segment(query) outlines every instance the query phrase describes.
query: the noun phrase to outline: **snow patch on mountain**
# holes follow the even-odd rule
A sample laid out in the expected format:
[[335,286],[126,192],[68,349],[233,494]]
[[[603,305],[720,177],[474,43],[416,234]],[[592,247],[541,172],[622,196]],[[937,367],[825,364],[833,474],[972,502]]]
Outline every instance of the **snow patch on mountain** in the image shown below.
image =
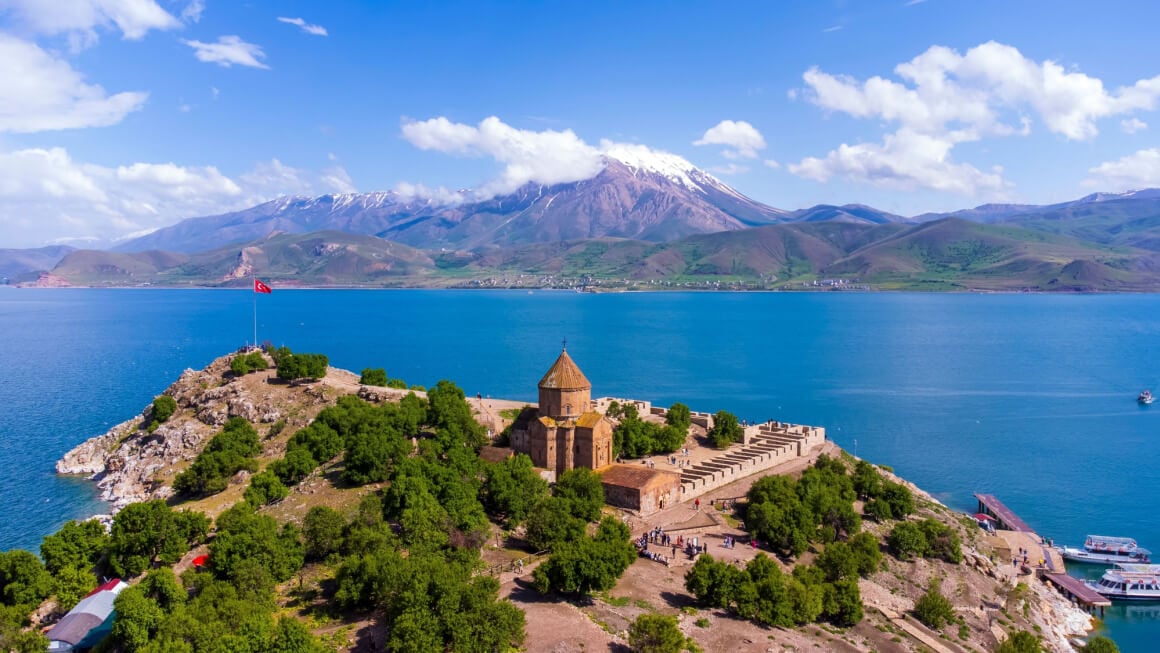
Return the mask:
[[641,172],[660,175],[672,182],[694,191],[704,192],[703,184],[725,186],[718,180],[700,170],[689,161],[675,154],[652,149],[643,145],[610,142],[606,140],[601,142],[601,150],[605,157],[619,162],[629,168],[635,175]]

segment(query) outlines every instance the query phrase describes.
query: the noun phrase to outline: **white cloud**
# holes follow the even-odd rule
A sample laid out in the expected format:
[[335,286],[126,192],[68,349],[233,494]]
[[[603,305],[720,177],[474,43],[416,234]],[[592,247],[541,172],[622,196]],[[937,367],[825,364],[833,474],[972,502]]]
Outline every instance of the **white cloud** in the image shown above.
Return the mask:
[[723,120],[716,125],[706,131],[702,137],[692,144],[697,145],[722,145],[728,148],[722,153],[728,158],[758,158],[758,151],[766,147],[765,141],[760,132],[749,123],[745,121]]
[[216,87],[211,87],[210,90],[211,90],[211,94],[213,99],[216,100],[220,97],[220,89]]
[[185,22],[190,22],[195,23],[199,22],[202,14],[205,8],[204,0],[191,0],[181,12],[181,19]]
[[402,127],[403,138],[420,149],[477,157],[484,156],[492,158],[505,165],[499,177],[483,186],[478,192],[482,197],[512,192],[527,183],[553,184],[577,181],[594,177],[604,165],[600,150],[586,143],[570,130],[559,131],[547,130],[538,132],[513,128],[494,116],[485,119],[476,126],[452,122],[443,117],[420,121],[405,122]]
[[36,45],[10,36],[0,34],[0,132],[15,132],[22,133],[113,125],[124,119],[126,115],[141,108],[149,95],[142,92],[124,92],[110,95],[100,86],[86,83],[82,75],[71,67],[68,62],[54,57]]
[[7,14],[13,16],[16,21],[34,32],[48,35],[67,34],[74,49],[80,49],[94,44],[97,39],[96,28],[114,28],[121,32],[124,38],[132,40],[140,39],[151,29],[167,30],[179,27],[180,22],[157,4],[156,0],[0,0],[0,15]]
[[1105,191],[1113,192],[1150,187],[1160,187],[1160,147],[1141,150],[1114,161],[1105,162],[1088,170],[1090,176],[1084,180],[1083,185]]
[[1123,120],[1120,123],[1122,131],[1128,134],[1133,134],[1139,131],[1145,130],[1148,128],[1148,124],[1134,117],[1129,119]]
[[304,32],[308,34],[320,36],[329,36],[326,28],[320,25],[310,24],[300,17],[293,18],[285,17],[278,17],[277,20],[281,22],[297,26]]
[[179,112],[184,113],[188,113],[192,111],[193,107],[189,104],[182,104],[178,106]]
[[224,67],[230,67],[235,64],[243,66],[265,69],[270,67],[261,61],[266,55],[260,46],[246,42],[236,35],[220,36],[216,43],[209,43],[193,40],[182,40],[183,43],[194,49],[196,58],[204,62],[217,64]]
[[174,163],[142,163],[113,167],[74,161],[63,148],[0,151],[0,244],[15,247],[39,246],[47,242],[78,242],[103,243],[167,226],[185,218],[242,209],[285,194],[317,195],[327,192],[353,192],[353,187],[344,169],[334,168],[317,173],[289,168],[276,159],[256,166],[252,171],[233,179],[211,166],[181,166]]
[[852,145],[843,144],[823,158],[808,157],[800,162],[788,166],[789,171],[799,176],[821,182],[837,176],[890,189],[909,190],[924,188],[970,195],[981,193],[1000,198],[1012,185],[1003,179],[1001,168],[996,168],[988,173],[964,163],[955,163],[948,158],[953,142],[903,128],[896,133],[886,136],[882,144],[871,143]]
[[836,25],[825,28],[821,30],[824,33],[830,33],[842,30],[844,26],[840,25]]
[[399,182],[394,189],[403,201],[426,200],[438,204],[457,204],[470,199],[462,193],[458,193],[442,186],[433,188],[422,184],[414,184],[407,182]]
[[779,169],[783,166],[777,161],[772,159],[768,159],[763,162],[765,166],[775,170]]
[[[990,41],[962,53],[937,45],[893,70],[901,82],[876,76],[861,81],[811,68],[804,73],[804,97],[826,110],[898,126],[896,132],[884,134],[882,144],[842,145],[823,158],[808,157],[790,170],[814,179],[844,176],[890,187],[921,187],[965,193],[994,192],[1010,186],[994,172],[987,173],[965,163],[953,163],[949,154],[956,144],[991,137],[1030,133],[1033,115],[1051,132],[1070,140],[1089,140],[1098,134],[1097,121],[1115,115],[1154,108],[1160,95],[1160,75],[1108,92],[1102,81],[1049,60],[1038,62],[1024,56],[1014,47]],[[935,167],[925,171],[914,164],[926,161]],[[939,174],[966,175],[957,179],[940,179]]]
[[747,166],[732,162],[725,165],[712,167],[708,169],[714,173],[724,175],[732,175],[741,174],[749,171],[751,169]]

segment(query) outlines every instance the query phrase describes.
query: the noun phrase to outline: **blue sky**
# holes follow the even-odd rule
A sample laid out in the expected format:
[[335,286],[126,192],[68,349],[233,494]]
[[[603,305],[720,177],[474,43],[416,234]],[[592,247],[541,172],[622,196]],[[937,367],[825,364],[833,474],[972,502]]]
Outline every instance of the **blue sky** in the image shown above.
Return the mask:
[[1159,186],[1160,45],[1150,32],[1160,12],[1151,2],[1040,3],[922,1],[781,3],[769,2],[283,2],[194,0],[0,0],[0,246],[103,242],[200,215],[241,208],[278,195],[399,189],[429,195],[466,187],[500,190],[516,182],[561,180],[592,173],[585,162],[612,142],[637,144],[682,156],[760,201],[788,210],[823,203],[861,202],[907,215],[1001,201],[1044,203],[1074,198],[1093,191]]

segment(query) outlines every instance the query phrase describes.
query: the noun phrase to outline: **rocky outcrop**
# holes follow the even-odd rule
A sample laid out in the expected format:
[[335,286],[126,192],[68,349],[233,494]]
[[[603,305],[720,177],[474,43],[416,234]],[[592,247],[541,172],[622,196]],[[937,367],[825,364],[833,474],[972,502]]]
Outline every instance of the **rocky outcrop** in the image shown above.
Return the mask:
[[167,422],[151,430],[147,427],[152,420],[151,407],[147,407],[135,418],[117,425],[104,434],[86,441],[67,453],[55,466],[59,474],[85,474],[97,482],[101,499],[112,504],[114,511],[130,503],[172,496],[170,472],[177,466],[193,460],[222,425],[232,417],[241,417],[255,424],[276,422],[285,415],[286,386],[270,386],[266,373],[237,378],[228,373],[230,355],[216,360],[204,370],[187,370],[163,393],[174,397],[179,409]]

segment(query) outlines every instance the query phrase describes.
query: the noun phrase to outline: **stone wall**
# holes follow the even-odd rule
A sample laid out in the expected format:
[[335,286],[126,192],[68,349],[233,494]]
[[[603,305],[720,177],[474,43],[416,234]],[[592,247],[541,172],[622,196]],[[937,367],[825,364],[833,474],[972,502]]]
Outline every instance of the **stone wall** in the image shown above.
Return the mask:
[[758,473],[785,462],[807,456],[825,442],[825,429],[820,427],[771,422],[746,427],[744,441],[734,445],[711,458],[684,470],[681,475],[682,491],[681,500],[686,501],[745,477]]

